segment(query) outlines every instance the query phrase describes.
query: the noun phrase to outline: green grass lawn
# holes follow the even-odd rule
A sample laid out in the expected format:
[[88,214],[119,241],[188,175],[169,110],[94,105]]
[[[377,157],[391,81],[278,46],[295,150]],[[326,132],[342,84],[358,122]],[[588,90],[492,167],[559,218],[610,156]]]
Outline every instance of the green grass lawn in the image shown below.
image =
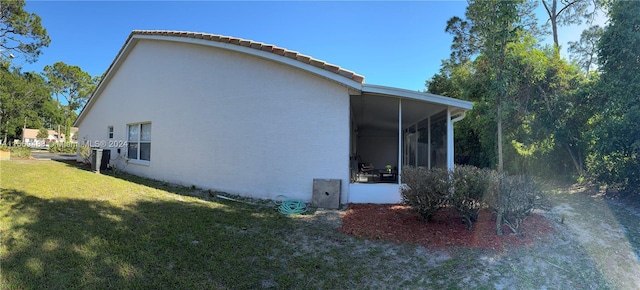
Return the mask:
[[[215,203],[175,194],[188,189],[128,176],[124,179],[92,173],[66,164],[52,161],[2,162],[1,246],[0,253],[2,260],[1,289],[42,288],[168,288],[181,289],[204,288],[249,288],[266,286],[293,287],[301,277],[316,275],[320,258],[291,251],[287,245],[291,230],[296,228],[296,221],[283,216],[270,209]],[[336,287],[345,281],[326,279],[325,287]],[[338,271],[342,265],[336,263],[333,270]],[[332,269],[322,269],[329,274]],[[283,260],[280,256],[291,257]]]
[[[251,205],[221,200],[208,201],[189,196],[195,190],[128,175],[100,175],[67,163],[53,161],[13,160],[0,162],[0,289],[105,289],[235,289],[280,288],[349,289],[353,288],[384,289],[394,288],[429,289],[539,289],[608,288],[615,284],[615,277],[600,267],[600,259],[589,251],[590,247],[597,244],[577,239],[571,228],[561,223],[553,243],[546,242],[501,253],[473,249],[431,250],[420,247],[354,238],[337,231],[338,223],[320,218],[321,214],[301,216],[283,216],[270,207]],[[623,269],[628,277],[635,277],[637,264],[625,257],[628,267]],[[631,249],[637,251],[637,234],[628,232]],[[629,225],[637,225],[638,218],[628,213]],[[638,227],[626,227],[632,231]]]
[[[1,267],[0,289],[75,288],[92,289],[96,288],[199,289],[226,288],[341,288],[366,287],[377,276],[391,283],[402,283],[405,277],[388,278],[386,272],[392,271],[391,266],[383,266],[379,256],[373,257],[363,250],[362,243],[370,243],[341,234],[334,228],[299,218],[283,216],[270,207],[260,207],[231,202],[211,202],[183,195],[192,189],[126,175],[111,176],[95,174],[65,162],[20,160],[1,163],[1,180],[0,229],[2,233],[0,249]],[[384,244],[369,247],[378,253],[385,252]],[[394,247],[407,250],[408,258],[414,247]],[[423,262],[425,258],[415,257],[407,261]]]

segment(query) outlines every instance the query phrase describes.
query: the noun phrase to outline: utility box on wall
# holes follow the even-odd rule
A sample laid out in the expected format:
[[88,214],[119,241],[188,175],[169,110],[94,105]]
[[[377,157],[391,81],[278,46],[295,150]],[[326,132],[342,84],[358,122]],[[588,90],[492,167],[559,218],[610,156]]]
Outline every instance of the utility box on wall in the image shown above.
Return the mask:
[[332,209],[338,209],[340,205],[341,183],[341,179],[314,179],[313,183],[312,206],[314,207]]

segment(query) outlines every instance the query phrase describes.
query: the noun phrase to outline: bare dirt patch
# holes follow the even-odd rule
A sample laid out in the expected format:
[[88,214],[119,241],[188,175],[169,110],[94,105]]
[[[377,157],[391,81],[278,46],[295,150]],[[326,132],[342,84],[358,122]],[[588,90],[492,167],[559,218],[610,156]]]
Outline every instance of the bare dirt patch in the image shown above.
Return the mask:
[[[433,221],[426,223],[407,207],[400,205],[376,205],[372,204],[350,205],[346,211],[339,231],[364,240],[369,245],[406,246],[424,249],[421,258],[440,261],[425,267],[411,255],[386,260],[385,265],[396,265],[389,268],[398,275],[403,275],[403,281],[416,281],[416,274],[419,278],[417,284],[427,288],[436,287],[445,288],[532,289],[640,289],[640,218],[637,214],[637,208],[619,200],[609,200],[584,189],[557,185],[547,191],[548,203],[544,209],[537,210],[522,223],[522,236],[509,234],[506,228],[503,236],[495,236],[495,219],[490,212],[482,212],[473,231],[469,232],[455,212],[443,211],[436,216]],[[413,261],[412,265],[423,270],[415,272],[401,264],[404,258]],[[441,260],[433,258],[439,253]]]

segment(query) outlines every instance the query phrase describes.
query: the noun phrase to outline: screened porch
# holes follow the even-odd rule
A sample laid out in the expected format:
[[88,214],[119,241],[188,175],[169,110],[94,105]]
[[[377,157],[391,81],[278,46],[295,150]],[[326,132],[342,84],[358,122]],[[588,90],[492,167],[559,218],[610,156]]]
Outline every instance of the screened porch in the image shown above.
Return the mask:
[[472,107],[472,103],[435,95],[368,85],[361,95],[351,95],[351,114],[350,163],[351,169],[350,202],[375,202],[375,195],[382,202],[399,202],[399,186],[402,182],[402,166],[415,166],[453,168],[453,124],[463,118],[466,111]]

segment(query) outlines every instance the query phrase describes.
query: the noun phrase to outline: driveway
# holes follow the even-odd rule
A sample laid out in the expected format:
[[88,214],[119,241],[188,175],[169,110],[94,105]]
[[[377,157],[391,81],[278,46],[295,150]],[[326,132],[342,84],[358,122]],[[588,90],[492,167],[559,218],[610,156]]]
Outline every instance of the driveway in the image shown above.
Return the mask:
[[76,158],[76,154],[62,153],[52,153],[45,151],[32,151],[31,154],[32,157],[38,160],[75,160]]

